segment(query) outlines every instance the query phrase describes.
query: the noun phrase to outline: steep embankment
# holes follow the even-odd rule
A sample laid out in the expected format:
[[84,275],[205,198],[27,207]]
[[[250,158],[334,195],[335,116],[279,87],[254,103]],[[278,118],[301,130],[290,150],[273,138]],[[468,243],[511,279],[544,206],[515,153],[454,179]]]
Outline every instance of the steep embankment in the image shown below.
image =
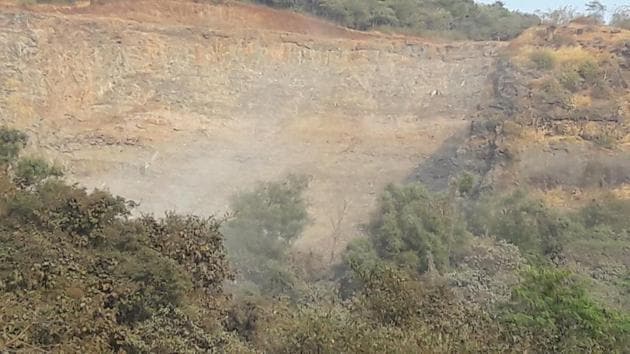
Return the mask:
[[[473,135],[467,147],[482,152],[481,157],[487,165],[486,183],[501,188],[517,185],[528,185],[545,192],[565,192],[565,206],[590,200],[594,192],[623,191],[630,183],[630,31],[593,25],[575,23],[558,28],[552,27],[533,28],[511,43],[492,76],[495,89],[494,98],[480,110],[479,117],[473,125]],[[483,149],[475,149],[475,144],[487,147]]]
[[[535,204],[571,214],[580,213],[590,229],[582,234],[571,227],[571,222],[563,219],[561,228],[572,230],[563,236],[552,231],[545,231],[562,242],[557,264],[590,279],[591,293],[613,306],[628,306],[627,302],[618,300],[627,297],[626,280],[630,274],[630,250],[627,233],[620,227],[630,216],[624,206],[629,197],[630,185],[630,31],[584,23],[573,23],[566,26],[532,28],[511,43],[491,74],[494,91],[493,98],[480,106],[477,116],[473,121],[469,139],[462,145],[441,150],[422,166],[417,176],[426,181],[436,171],[447,171],[452,175],[466,171],[471,172],[480,183],[479,190],[507,191],[525,188],[544,202]],[[534,208],[518,213],[518,218],[536,214],[538,209]],[[592,216],[587,216],[584,206],[589,206]],[[539,221],[526,224],[540,225]]]
[[365,220],[377,194],[385,184],[404,180],[420,161],[471,128],[466,118],[482,99],[486,80],[500,43],[434,44],[419,39],[356,33],[302,16],[251,6],[212,6],[179,1],[135,1],[74,8],[40,7],[26,9],[6,6],[0,12],[0,60],[0,119],[33,135],[34,149],[63,163],[72,178],[88,186],[105,188],[141,202],[140,211],[160,213],[171,208],[182,212],[223,213],[229,195],[260,180],[275,179],[287,173],[304,173],[314,176],[310,190],[311,210],[314,220],[303,241],[304,248],[330,249],[331,219],[343,218],[343,238],[352,238],[357,223]]

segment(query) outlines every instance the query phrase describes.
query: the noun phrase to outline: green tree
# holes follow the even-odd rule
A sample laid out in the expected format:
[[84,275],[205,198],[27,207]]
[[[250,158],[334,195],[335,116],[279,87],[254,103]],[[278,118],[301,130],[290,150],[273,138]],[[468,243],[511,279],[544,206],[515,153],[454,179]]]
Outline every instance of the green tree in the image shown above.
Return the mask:
[[234,213],[233,218],[224,224],[222,230],[226,237],[226,244],[231,260],[244,279],[252,282],[268,293],[291,291],[297,281],[295,274],[288,268],[287,261],[288,251],[293,243],[300,235],[309,221],[307,209],[307,203],[303,195],[308,185],[308,178],[303,176],[291,175],[282,181],[262,183],[252,190],[235,195],[231,203],[231,208]]
[[512,298],[501,317],[511,326],[512,336],[518,340],[526,340],[534,345],[534,350],[540,352],[618,352],[628,348],[630,336],[630,320],[628,316],[603,308],[588,297],[585,288],[569,272],[546,268],[533,268],[526,273],[522,284],[513,291]]
[[356,241],[349,246],[346,259],[369,259],[369,254],[374,253],[381,259],[416,272],[423,273],[433,267],[439,271],[446,271],[450,263],[450,258],[464,245],[468,235],[463,220],[450,196],[432,196],[423,186],[416,184],[412,184],[400,187],[389,185],[381,198],[379,210],[369,227],[369,245],[362,241]]

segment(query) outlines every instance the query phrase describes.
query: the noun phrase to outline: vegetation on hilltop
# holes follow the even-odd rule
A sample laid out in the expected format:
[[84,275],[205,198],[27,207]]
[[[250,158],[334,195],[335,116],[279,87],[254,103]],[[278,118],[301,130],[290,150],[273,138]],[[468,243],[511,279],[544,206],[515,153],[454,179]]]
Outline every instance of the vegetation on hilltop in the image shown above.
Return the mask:
[[[479,4],[472,0],[238,0],[261,4],[277,8],[284,8],[307,13],[318,16],[343,26],[359,30],[379,30],[427,36],[435,36],[456,39],[489,40],[508,40],[515,37],[525,29],[539,23],[538,16],[508,10],[500,1],[490,4]],[[19,0],[27,4],[57,3],[74,4],[77,0]],[[225,0],[195,0],[195,2],[220,3],[229,2]],[[90,4],[97,5],[116,0],[90,0]]]
[[500,2],[488,5],[475,3],[471,0],[312,0],[288,1],[284,0],[255,0],[259,3],[276,7],[287,8],[303,11],[323,17],[345,26],[360,30],[381,29],[416,34],[446,37],[460,39],[487,40],[507,40],[515,37],[525,29],[539,23],[538,18],[533,15],[510,11]]

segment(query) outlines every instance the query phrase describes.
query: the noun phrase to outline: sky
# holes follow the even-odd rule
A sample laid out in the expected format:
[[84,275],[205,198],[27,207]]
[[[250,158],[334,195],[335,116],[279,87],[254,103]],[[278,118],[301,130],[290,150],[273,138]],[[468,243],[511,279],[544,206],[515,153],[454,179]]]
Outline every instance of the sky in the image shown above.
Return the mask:
[[[520,10],[526,12],[533,12],[537,10],[546,10],[560,8],[568,5],[574,7],[580,11],[584,11],[584,6],[589,0],[502,0],[506,7],[513,10]],[[630,5],[630,0],[601,0],[599,1],[607,7],[609,12],[613,11],[618,7],[624,5]],[[497,0],[480,0],[477,2],[486,3],[493,3]]]

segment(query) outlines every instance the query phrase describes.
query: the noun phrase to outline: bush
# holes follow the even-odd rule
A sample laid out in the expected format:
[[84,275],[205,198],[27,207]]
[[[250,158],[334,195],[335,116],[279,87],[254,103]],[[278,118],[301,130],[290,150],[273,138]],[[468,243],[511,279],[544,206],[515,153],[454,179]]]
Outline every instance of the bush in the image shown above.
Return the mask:
[[594,139],[593,140],[594,143],[599,146],[608,149],[613,149],[617,146],[618,142],[616,137],[608,133],[603,132],[597,135],[596,135]]
[[563,87],[568,90],[572,92],[576,92],[580,89],[581,85],[582,78],[578,72],[569,67],[561,71],[558,76],[558,80]]
[[4,127],[0,127],[0,165],[5,165],[13,162],[17,159],[18,155],[21,151],[26,145],[28,140],[27,136],[23,132],[13,129],[8,128],[3,126]]
[[600,71],[599,65],[596,61],[591,59],[592,60],[585,60],[580,63],[577,69],[577,71],[580,75],[585,80],[588,85],[594,85],[601,81],[603,76]]
[[26,138],[17,132],[8,133],[4,129],[4,150],[11,167],[0,171],[0,183],[3,192],[0,198],[0,293],[0,351],[16,352],[27,351],[92,352],[179,352],[230,351],[226,348],[238,348],[238,341],[227,336],[221,329],[223,294],[223,282],[231,278],[217,220],[169,215],[163,219],[148,217],[132,220],[127,219],[135,203],[102,191],[89,192],[74,185],[66,185],[63,180],[45,178],[52,173],[50,166],[37,159],[17,159]]
[[531,52],[529,56],[529,60],[535,65],[536,69],[541,70],[551,70],[555,65],[555,58],[553,52],[547,49],[538,49]]
[[475,180],[474,176],[469,173],[465,172],[459,178],[457,182],[457,188],[460,195],[469,195],[473,190],[475,184]]
[[121,324],[130,325],[150,319],[158,311],[163,308],[180,306],[185,294],[189,293],[192,285],[189,279],[172,260],[164,260],[153,250],[145,250],[135,253],[134,259],[124,260],[120,266],[122,274],[131,279],[138,285],[138,289],[121,298],[117,305],[117,321]]
[[26,188],[40,183],[46,179],[52,177],[61,177],[63,174],[59,168],[51,166],[43,160],[38,158],[23,158],[18,161],[14,172],[16,184],[22,188]]
[[223,235],[218,231],[222,224],[212,217],[208,218],[202,218],[194,216],[182,216],[168,212],[164,218],[157,220],[151,216],[145,216],[139,220],[140,228],[146,236],[146,242],[164,256],[177,262],[191,277],[194,285],[210,293],[221,293],[224,280],[233,278],[225,252],[223,241]]
[[[451,199],[447,196],[434,196],[428,193],[425,188],[417,184],[399,187],[391,185],[387,187],[381,199],[378,213],[369,226],[369,244],[379,258],[415,272],[423,273],[434,267],[439,271],[446,271],[450,263],[450,258],[456,254],[460,248],[464,247],[468,236],[459,213]],[[350,244],[346,259],[358,260],[367,258],[357,254],[357,249],[368,255],[371,251],[366,250],[366,245]],[[365,241],[354,241],[362,243]]]
[[581,221],[587,228],[591,228],[601,226],[606,226],[620,233],[626,230],[630,230],[630,218],[627,217],[630,215],[630,200],[620,199],[612,195],[608,195],[597,201],[594,201],[582,209],[579,214]]
[[474,233],[481,235],[489,234],[501,240],[505,240],[519,247],[522,253],[535,262],[542,261],[542,257],[553,259],[559,255],[569,229],[569,221],[547,208],[542,201],[529,198],[526,192],[519,190],[507,196],[482,199],[470,212],[468,219],[470,227]]
[[601,307],[588,298],[585,288],[568,272],[544,268],[534,268],[526,273],[523,283],[513,291],[512,299],[505,309],[502,317],[505,322],[511,326],[511,336],[517,340],[532,343],[538,352],[622,352],[630,343],[630,318]]

